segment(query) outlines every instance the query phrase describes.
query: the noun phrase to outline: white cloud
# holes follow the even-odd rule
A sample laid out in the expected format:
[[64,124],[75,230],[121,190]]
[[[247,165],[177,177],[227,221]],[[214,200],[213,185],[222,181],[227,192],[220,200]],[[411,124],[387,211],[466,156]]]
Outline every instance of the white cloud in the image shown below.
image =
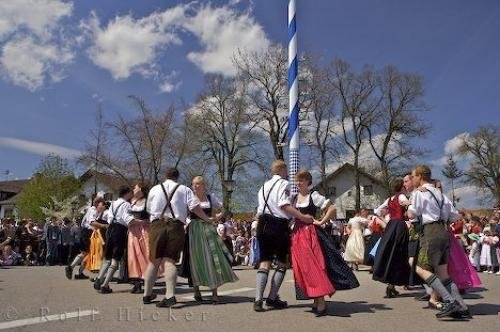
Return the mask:
[[13,84],[24,87],[31,91],[33,91],[41,87],[47,79],[57,83],[63,78],[62,71],[63,66],[71,62],[74,56],[68,48],[61,48],[51,44],[43,44],[31,37],[24,37],[22,38],[14,39],[8,42],[4,45],[2,54],[0,58],[0,64],[2,69],[12,82]]
[[81,155],[81,151],[57,145],[47,143],[25,140],[15,138],[7,137],[0,137],[0,146],[3,146],[14,149],[24,151],[43,156],[51,154],[55,154],[65,158],[73,159],[78,157]]
[[46,39],[50,39],[52,32],[57,26],[59,20],[66,16],[70,16],[72,12],[73,6],[72,2],[65,2],[57,0],[2,0],[0,3],[0,40],[10,34],[15,32],[20,29],[26,29],[41,38]]
[[161,82],[159,86],[159,91],[162,93],[170,93],[176,90],[181,86],[182,82],[182,81],[175,82],[177,78],[179,75],[179,71],[173,70],[170,74],[166,75],[161,79],[160,80]]
[[138,73],[147,77],[154,76],[156,72],[155,65],[161,50],[170,45],[182,43],[175,32],[184,19],[187,6],[181,5],[160,12],[155,12],[148,16],[138,19],[133,18],[130,14],[125,16],[117,16],[103,28],[94,12],[88,21],[82,23],[82,28],[89,33],[92,39],[92,44],[88,52],[91,59],[97,66],[109,70],[115,80],[126,79],[133,73]]
[[441,167],[447,164],[450,154],[453,155],[455,161],[458,162],[466,160],[468,156],[461,155],[457,153],[464,140],[468,138],[470,134],[466,132],[459,134],[448,140],[444,144],[444,155],[437,159],[431,161],[431,164],[438,167]]
[[232,57],[239,48],[248,52],[258,52],[263,50],[268,47],[270,43],[261,25],[257,23],[253,17],[248,13],[239,14],[234,10],[227,6],[217,8],[207,5],[199,9],[194,16],[187,21],[184,26],[186,29],[198,37],[203,50],[198,52],[190,52],[187,57],[200,68],[204,73],[221,73],[225,75],[234,75],[236,71],[232,62]]
[[[111,72],[113,78],[118,80],[128,78],[132,73],[137,73],[147,78],[161,76],[158,61],[166,47],[182,43],[180,35],[183,31],[191,33],[199,40],[202,50],[188,53],[187,57],[205,73],[221,73],[227,75],[236,74],[232,61],[233,54],[239,49],[243,49],[249,52],[264,50],[270,43],[261,25],[256,22],[249,12],[239,13],[231,7],[238,2],[233,3],[217,8],[210,5],[198,6],[196,2],[191,2],[185,5],[180,5],[136,19],[130,14],[123,16],[117,16],[103,27],[94,13],[87,21],[82,22],[81,26],[91,38],[91,46],[88,53],[92,61],[98,66]],[[172,89],[167,83],[163,82],[164,90]]]
[[451,154],[455,155],[457,154],[460,147],[463,143],[465,138],[466,140],[469,135],[469,133],[465,132],[460,134],[459,134],[454,137],[451,139],[445,142],[444,151],[446,155],[450,155]]
[[164,82],[160,84],[159,88],[161,92],[165,93],[169,93],[173,91],[174,91],[175,87],[176,86],[172,83],[167,81],[164,81]]
[[[468,209],[475,208],[481,208],[492,207],[489,203],[484,194],[475,187],[471,186],[462,186],[464,187],[455,188],[455,197],[458,198],[457,207],[458,209],[464,208]],[[452,200],[452,194],[451,189],[445,193]]]
[[72,14],[73,6],[72,2],[65,2],[57,0],[5,0],[0,2],[0,41],[1,45],[0,68],[2,76],[16,85],[21,86],[33,91],[41,87],[46,81],[57,82],[64,78],[63,70],[65,65],[71,62],[74,56],[70,48],[70,41],[62,35],[63,30],[60,26],[60,21]]

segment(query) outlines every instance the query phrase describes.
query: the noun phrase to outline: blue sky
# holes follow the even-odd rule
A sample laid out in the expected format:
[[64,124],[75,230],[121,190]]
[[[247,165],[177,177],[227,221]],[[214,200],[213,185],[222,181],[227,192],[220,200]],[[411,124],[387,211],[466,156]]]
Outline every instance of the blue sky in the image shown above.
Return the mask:
[[[230,74],[228,52],[237,47],[256,49],[270,43],[287,43],[286,15],[287,1],[270,0],[184,1],[140,1],[132,0],[110,1],[40,1],[38,5],[31,5],[23,0],[5,0],[0,3],[0,94],[1,98],[0,171],[11,170],[13,179],[29,177],[43,154],[52,151],[70,157],[83,148],[83,141],[93,125],[97,103],[101,103],[105,116],[110,118],[117,114],[132,114],[133,110],[126,96],[132,94],[140,95],[155,109],[165,109],[171,102],[194,101],[201,88],[205,71]],[[433,151],[426,161],[436,161],[453,148],[453,138],[459,134],[473,131],[481,124],[500,123],[500,46],[498,34],[500,30],[500,2],[495,0],[391,1],[347,0],[298,0],[298,26],[299,50],[316,52],[326,60],[336,57],[343,58],[355,66],[396,64],[402,71],[414,72],[424,76],[427,102],[433,109],[427,116],[435,129],[422,143]]]

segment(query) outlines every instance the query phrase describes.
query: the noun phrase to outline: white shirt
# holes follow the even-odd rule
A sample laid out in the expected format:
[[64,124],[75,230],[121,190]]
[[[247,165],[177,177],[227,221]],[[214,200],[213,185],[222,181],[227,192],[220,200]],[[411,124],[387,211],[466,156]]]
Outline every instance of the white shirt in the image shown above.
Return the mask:
[[[289,182],[278,175],[274,175],[271,179],[266,182],[263,187],[259,190],[258,197],[258,201],[259,203],[257,213],[259,216],[263,214],[271,214],[279,218],[289,219],[290,217],[280,208],[291,204],[290,197],[290,189]],[[266,198],[268,197],[268,208],[264,209],[264,197],[263,192]],[[270,192],[272,185],[277,182],[280,182],[273,186],[272,192]]]
[[[210,203],[207,199],[207,201],[200,201],[200,207],[203,209],[209,208],[211,207],[213,209],[221,209],[223,206],[222,202],[216,196],[212,194],[210,194]],[[207,197],[208,199],[208,194]]]
[[117,223],[122,225],[128,228],[128,224],[135,218],[128,212],[131,208],[131,204],[123,199],[124,198],[120,198],[112,202],[110,207],[108,210],[108,224]]
[[[210,203],[207,199],[207,201],[200,201],[200,202],[199,206],[203,209],[207,209],[211,207],[213,209],[217,210],[222,208],[223,206],[222,202],[214,195],[212,194],[210,194]],[[186,224],[188,224],[191,222],[191,218],[189,215],[186,219]],[[208,200],[208,196],[207,194],[207,198]]]
[[99,215],[99,214],[95,206],[91,206],[86,212],[86,213],[82,219],[81,226],[82,228],[91,229],[91,228],[90,224],[98,219]]
[[[391,197],[385,200],[385,202],[374,210],[375,214],[379,216],[383,215],[382,214],[382,210],[388,208],[389,200],[394,198],[394,196]],[[406,202],[408,201],[407,197],[403,194],[400,194],[398,197],[399,204],[402,206]]]
[[303,202],[301,203],[296,202],[295,206],[298,208],[303,208],[308,206],[311,198],[314,205],[322,210],[325,209],[330,202],[330,200],[323,196],[322,196],[319,192],[315,191],[307,195]]
[[[183,185],[179,185],[171,200],[171,204],[175,218],[185,224],[188,213],[188,210],[191,211],[201,204],[198,199],[194,194],[191,189]],[[167,200],[163,191],[161,185],[155,185],[150,191],[147,200],[146,206],[147,210],[150,215],[150,221],[158,219],[162,217],[161,215],[167,203]],[[163,184],[167,193],[170,197],[177,183],[171,180],[166,180]],[[164,217],[169,218],[173,218],[172,211],[167,207]]]
[[[417,216],[422,216],[422,224],[428,224],[439,220],[441,215],[441,220],[448,221],[455,221],[460,217],[458,212],[449,199],[433,186],[429,184],[422,185],[429,191],[427,192],[415,191],[411,198],[411,204],[408,209],[409,211]],[[440,213],[439,203],[444,202]],[[434,194],[438,202],[433,197],[430,192]]]

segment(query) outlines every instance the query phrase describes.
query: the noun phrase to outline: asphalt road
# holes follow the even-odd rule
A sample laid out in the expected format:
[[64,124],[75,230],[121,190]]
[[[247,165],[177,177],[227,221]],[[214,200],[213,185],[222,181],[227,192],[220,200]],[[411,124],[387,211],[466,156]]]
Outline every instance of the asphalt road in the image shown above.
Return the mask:
[[[219,291],[221,304],[215,305],[208,304],[198,305],[192,298],[192,290],[187,287],[185,280],[181,279],[176,295],[179,302],[174,309],[157,308],[153,305],[143,306],[141,295],[129,294],[130,285],[111,283],[114,293],[104,295],[97,293],[88,280],[66,280],[63,267],[16,267],[0,270],[0,329],[20,331],[102,331],[106,330],[135,331],[157,331],[161,330],[182,331],[267,331],[392,331],[500,331],[500,275],[481,274],[485,289],[465,295],[474,317],[471,321],[438,321],[434,316],[435,312],[430,309],[424,309],[426,303],[415,301],[414,297],[421,290],[401,291],[402,296],[394,299],[383,299],[385,285],[372,281],[367,271],[356,272],[362,286],[354,290],[337,292],[328,302],[328,316],[317,318],[310,312],[310,301],[296,301],[291,271],[288,272],[280,296],[289,303],[291,308],[257,313],[252,310],[255,270],[237,268],[238,282],[224,285]],[[163,292],[161,281],[155,287],[155,292]]]

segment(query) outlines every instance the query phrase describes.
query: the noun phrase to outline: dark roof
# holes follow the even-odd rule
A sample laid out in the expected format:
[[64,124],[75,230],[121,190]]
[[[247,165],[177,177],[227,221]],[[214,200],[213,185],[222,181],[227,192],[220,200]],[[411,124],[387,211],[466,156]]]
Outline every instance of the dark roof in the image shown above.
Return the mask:
[[87,181],[95,175],[98,181],[108,187],[114,191],[119,191],[120,187],[130,185],[125,180],[118,176],[113,175],[99,172],[93,170],[89,170],[82,174],[79,179],[82,183]]
[[1,201],[0,200],[0,205],[15,205],[16,202],[18,197],[19,197],[19,194],[17,194],[5,200]]
[[[327,176],[325,180],[325,182],[327,182],[333,178],[334,178],[346,170],[351,170],[354,172],[355,168],[354,165],[353,165],[349,163],[345,163],[340,167],[332,173]],[[383,182],[379,179],[370,174],[369,174],[364,171],[360,169],[359,170],[360,174],[368,178],[375,183],[382,185],[383,185]],[[319,187],[319,185],[323,182],[319,182],[315,187]]]
[[28,179],[24,179],[22,180],[21,180],[0,181],[0,191],[5,192],[16,193],[16,194],[22,191],[22,190],[25,186],[30,180]]

